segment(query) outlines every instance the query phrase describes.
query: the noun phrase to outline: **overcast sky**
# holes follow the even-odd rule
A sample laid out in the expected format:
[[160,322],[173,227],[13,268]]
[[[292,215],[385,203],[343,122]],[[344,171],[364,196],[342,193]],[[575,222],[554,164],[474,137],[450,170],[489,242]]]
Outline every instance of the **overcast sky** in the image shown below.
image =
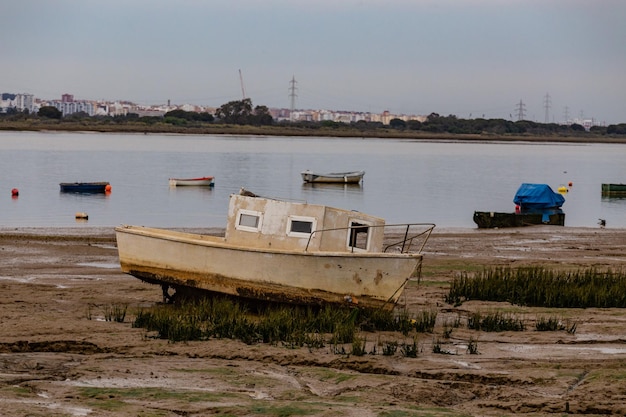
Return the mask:
[[424,114],[436,113],[461,117],[517,118],[518,104],[522,101],[526,119],[545,122],[545,95],[549,95],[549,122],[560,122],[565,116],[591,118],[608,124],[626,122],[626,0],[230,0],[226,1],[198,0],[1,0],[0,5],[0,92],[29,93],[43,99],[60,99],[62,93],[74,94],[75,99],[129,100],[142,104],[195,104],[215,106],[243,98],[239,70],[242,75],[245,92],[255,105],[290,108],[290,79],[296,77],[296,108]]

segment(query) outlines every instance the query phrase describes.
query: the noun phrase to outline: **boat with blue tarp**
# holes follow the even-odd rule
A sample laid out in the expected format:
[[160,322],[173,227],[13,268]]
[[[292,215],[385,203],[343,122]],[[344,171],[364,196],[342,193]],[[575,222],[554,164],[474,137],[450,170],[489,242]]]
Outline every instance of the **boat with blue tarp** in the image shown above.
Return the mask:
[[517,227],[533,225],[553,225],[564,226],[565,214],[561,208],[565,201],[564,196],[560,193],[553,191],[549,185],[543,184],[523,183],[518,189],[513,200],[516,206],[514,212],[487,212],[475,211],[473,219],[479,228],[490,228]]

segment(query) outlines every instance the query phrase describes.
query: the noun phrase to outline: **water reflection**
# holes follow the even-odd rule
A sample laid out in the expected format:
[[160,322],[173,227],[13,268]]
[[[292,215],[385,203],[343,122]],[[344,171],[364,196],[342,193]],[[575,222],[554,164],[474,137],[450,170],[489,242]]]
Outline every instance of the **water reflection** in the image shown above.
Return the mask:
[[332,190],[349,191],[362,191],[362,187],[361,184],[345,183],[303,183],[302,186],[303,189],[306,190],[306,188],[314,189],[318,189],[320,191]]
[[214,186],[185,186],[181,187],[171,186],[169,188],[169,193],[174,195],[179,194],[184,195],[187,193],[213,194]]
[[59,195],[62,200],[64,199],[70,201],[95,200],[93,201],[104,200],[111,198],[111,193],[87,192],[66,192],[60,191]]

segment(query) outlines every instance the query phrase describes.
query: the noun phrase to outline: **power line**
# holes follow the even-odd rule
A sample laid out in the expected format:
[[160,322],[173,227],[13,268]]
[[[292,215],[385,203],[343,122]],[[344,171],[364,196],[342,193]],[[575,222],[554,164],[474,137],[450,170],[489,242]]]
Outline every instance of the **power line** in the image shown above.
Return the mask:
[[298,95],[294,92],[297,90],[296,85],[297,81],[295,80],[295,76],[292,76],[292,80],[290,82],[290,86],[289,91],[290,91],[289,95],[290,99],[290,109],[291,113],[293,113],[295,109],[295,99]]
[[551,98],[549,94],[547,92],[544,98],[545,119],[545,124],[549,123],[549,110],[551,107]]
[[517,105],[515,111],[517,115],[518,121],[524,120],[526,115],[525,105],[521,99],[520,98],[520,102]]

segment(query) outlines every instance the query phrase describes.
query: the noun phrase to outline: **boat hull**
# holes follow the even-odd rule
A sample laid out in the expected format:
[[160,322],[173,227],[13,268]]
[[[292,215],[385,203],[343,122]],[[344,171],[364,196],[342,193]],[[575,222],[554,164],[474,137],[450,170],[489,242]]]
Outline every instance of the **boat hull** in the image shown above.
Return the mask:
[[122,271],[150,283],[171,286],[175,288],[206,290],[245,298],[275,302],[310,305],[334,304],[355,305],[364,308],[381,308],[392,309],[397,302],[408,280],[419,271],[423,255],[416,253],[403,254],[284,251],[246,248],[227,244],[225,238],[134,226],[122,226],[115,229],[121,267]]
[[73,183],[60,183],[60,192],[81,193],[104,193],[107,191],[107,187],[111,184],[108,182],[90,182],[84,183],[77,182]]
[[169,178],[169,186],[214,186],[214,177],[202,177],[200,178],[186,178],[188,179],[180,178]]
[[626,197],[626,184],[605,184],[603,183],[601,187],[602,193],[603,196],[614,197]]
[[365,173],[363,171],[340,173],[336,173],[320,174],[309,171],[305,171],[301,173],[303,181],[309,183],[333,183],[356,184],[360,183]]
[[479,228],[495,228],[518,227],[537,225],[553,225],[564,226],[565,213],[558,211],[550,213],[514,213],[492,212],[483,212],[475,211],[473,219]]

